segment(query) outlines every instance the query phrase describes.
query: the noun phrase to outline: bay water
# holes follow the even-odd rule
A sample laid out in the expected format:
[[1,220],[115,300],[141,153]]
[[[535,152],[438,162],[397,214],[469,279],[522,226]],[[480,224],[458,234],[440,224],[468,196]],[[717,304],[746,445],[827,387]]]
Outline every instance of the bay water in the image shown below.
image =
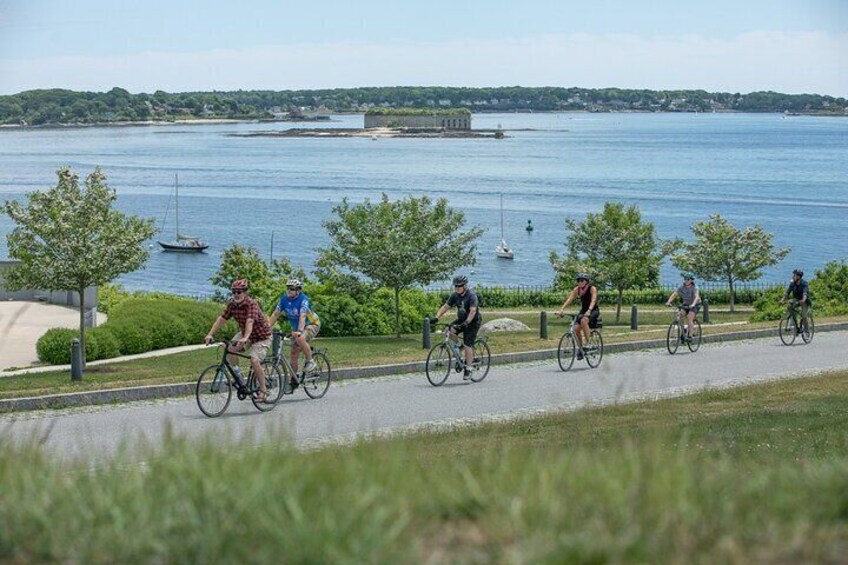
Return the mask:
[[[764,114],[515,113],[473,115],[473,128],[504,128],[506,139],[415,139],[235,137],[228,134],[315,126],[308,123],[245,123],[69,128],[0,128],[0,200],[21,199],[25,193],[56,185],[55,169],[68,164],[83,177],[99,165],[118,194],[117,209],[153,219],[163,231],[151,241],[151,255],[144,270],[122,276],[118,282],[130,289],[159,290],[189,295],[208,295],[213,289],[209,280],[219,265],[222,251],[233,243],[255,247],[263,257],[285,257],[310,271],[319,248],[330,243],[322,224],[345,196],[352,202],[410,196],[443,197],[466,214],[467,223],[486,229],[478,244],[477,264],[464,270],[476,284],[548,285],[555,276],[548,259],[551,251],[563,252],[567,236],[564,219],[602,210],[608,200],[637,206],[662,238],[691,238],[690,225],[718,212],[740,227],[758,225],[773,233],[775,245],[792,247],[787,259],[764,271],[763,282],[785,281],[796,265],[811,273],[832,259],[848,259],[848,119]],[[201,237],[211,246],[202,254],[162,253],[154,241],[174,239],[174,174],[180,181],[180,232]],[[495,247],[501,238],[499,196],[503,194],[505,239],[516,253],[513,261],[495,258]],[[319,127],[362,127],[362,115],[340,115]],[[5,237],[13,226],[8,215],[0,215],[0,258],[8,258]],[[666,260],[660,276],[667,283],[679,281],[678,272]],[[524,231],[529,219],[535,231]]]

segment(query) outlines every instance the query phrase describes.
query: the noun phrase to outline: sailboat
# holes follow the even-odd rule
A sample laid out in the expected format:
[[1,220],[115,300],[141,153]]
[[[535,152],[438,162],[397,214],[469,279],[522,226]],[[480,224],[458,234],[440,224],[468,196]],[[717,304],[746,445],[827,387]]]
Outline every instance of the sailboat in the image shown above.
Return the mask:
[[167,242],[157,241],[164,251],[179,252],[202,252],[209,246],[198,238],[191,236],[186,236],[179,233],[179,206],[178,183],[178,175],[175,173],[175,215],[176,221],[175,240]]
[[501,192],[500,197],[501,229],[501,235],[502,237],[501,242],[496,248],[496,254],[498,258],[510,259],[511,261],[514,257],[514,254],[505,241],[504,234],[503,205],[503,197]]

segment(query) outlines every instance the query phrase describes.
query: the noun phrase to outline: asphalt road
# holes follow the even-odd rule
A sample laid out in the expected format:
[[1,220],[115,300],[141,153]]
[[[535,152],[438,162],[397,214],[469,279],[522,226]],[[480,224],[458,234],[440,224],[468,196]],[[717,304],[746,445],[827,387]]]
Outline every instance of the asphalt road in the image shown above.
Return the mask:
[[567,374],[560,371],[555,361],[493,367],[486,380],[479,384],[465,383],[456,372],[441,388],[433,388],[421,374],[334,383],[323,400],[310,400],[300,391],[285,398],[272,412],[260,414],[249,401],[240,402],[234,397],[227,414],[212,420],[200,414],[193,397],[74,409],[29,412],[0,416],[0,436],[7,440],[39,439],[51,455],[63,458],[83,456],[95,462],[114,453],[123,446],[133,450],[141,441],[155,447],[169,431],[190,438],[247,438],[252,442],[282,442],[287,434],[300,446],[318,445],[328,441],[341,441],[366,434],[380,434],[425,427],[447,427],[482,421],[507,419],[604,403],[678,395],[708,386],[726,387],[838,369],[848,369],[848,332],[818,333],[811,345],[784,346],[775,338],[702,346],[698,353],[680,352],[671,357],[664,349],[607,356],[596,370],[579,361]]

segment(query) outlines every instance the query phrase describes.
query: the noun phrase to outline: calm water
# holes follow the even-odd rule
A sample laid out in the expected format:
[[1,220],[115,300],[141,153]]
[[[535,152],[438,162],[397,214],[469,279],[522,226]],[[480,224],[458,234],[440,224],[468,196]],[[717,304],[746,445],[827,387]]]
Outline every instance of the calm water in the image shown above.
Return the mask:
[[[130,289],[158,289],[187,294],[210,293],[209,278],[217,268],[222,250],[233,243],[253,246],[269,257],[273,233],[275,257],[285,256],[308,269],[327,238],[321,223],[344,196],[356,202],[388,193],[392,198],[418,194],[445,198],[466,213],[468,223],[485,227],[472,280],[488,284],[548,284],[554,275],[547,258],[551,250],[563,251],[565,216],[582,217],[611,200],[638,205],[646,219],[654,222],[661,238],[688,237],[690,225],[718,211],[738,226],[759,224],[775,234],[776,245],[793,247],[788,259],[766,272],[763,281],[782,281],[796,264],[810,271],[830,260],[848,258],[848,119],[732,114],[498,114],[473,116],[474,128],[504,127],[510,137],[503,140],[237,138],[226,133],[283,129],[286,124],[255,124],[28,130],[0,130],[0,200],[20,198],[25,192],[55,185],[55,169],[67,163],[83,176],[100,164],[119,195],[118,207],[126,212],[154,218],[160,226],[173,189],[174,172],[180,173],[181,232],[202,236],[211,245],[208,253],[197,255],[167,254],[153,249],[146,269],[119,279]],[[496,260],[493,249],[500,239],[499,193],[504,193],[505,237],[517,253],[514,261]],[[340,116],[325,127],[361,127],[362,116]],[[0,216],[0,257],[7,257],[4,240],[12,224],[6,215]],[[664,281],[676,280],[676,271],[667,262],[662,273]],[[173,203],[163,238],[173,238]],[[529,218],[537,228],[530,234],[523,229]]]

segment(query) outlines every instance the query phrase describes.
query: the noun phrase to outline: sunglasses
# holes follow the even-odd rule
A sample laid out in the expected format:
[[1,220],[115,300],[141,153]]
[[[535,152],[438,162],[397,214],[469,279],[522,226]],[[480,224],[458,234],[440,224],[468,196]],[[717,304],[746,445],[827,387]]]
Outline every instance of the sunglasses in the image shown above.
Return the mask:
[[292,291],[297,290],[297,287],[289,286],[286,287],[288,291]]
[[240,290],[234,290],[233,289],[232,294],[236,295],[241,294],[242,294],[246,291]]
[[454,288],[463,288],[467,285],[462,284],[464,285],[454,285]]

